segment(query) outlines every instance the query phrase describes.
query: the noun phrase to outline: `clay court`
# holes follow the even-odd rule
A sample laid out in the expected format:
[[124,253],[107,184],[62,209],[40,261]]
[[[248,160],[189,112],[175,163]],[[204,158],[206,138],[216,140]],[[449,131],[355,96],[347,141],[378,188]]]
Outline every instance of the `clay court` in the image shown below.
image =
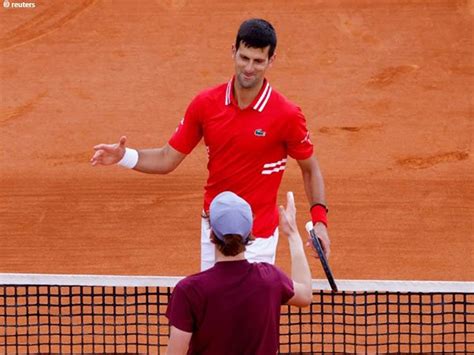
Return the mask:
[[[169,139],[191,99],[202,89],[228,80],[232,74],[231,47],[238,25],[248,17],[264,17],[275,25],[279,38],[277,59],[268,77],[273,86],[303,108],[326,182],[332,249],[331,263],[337,279],[474,280],[473,235],[474,197],[472,145],[473,35],[474,2],[470,1],[309,1],[245,1],[197,1],[175,0],[111,1],[99,0],[55,1],[37,0],[34,8],[0,8],[1,97],[0,118],[0,272],[79,274],[186,275],[199,269],[199,241],[203,186],[207,176],[205,147],[201,143],[170,176],[143,175],[117,167],[90,167],[93,146],[101,142],[112,143],[127,134],[130,146],[140,148],[161,146]],[[287,190],[295,191],[301,231],[309,215],[299,170],[294,160],[287,169],[279,194],[282,204]],[[286,242],[281,238],[276,263],[289,272],[289,257]],[[314,278],[324,277],[317,260],[310,260]]]

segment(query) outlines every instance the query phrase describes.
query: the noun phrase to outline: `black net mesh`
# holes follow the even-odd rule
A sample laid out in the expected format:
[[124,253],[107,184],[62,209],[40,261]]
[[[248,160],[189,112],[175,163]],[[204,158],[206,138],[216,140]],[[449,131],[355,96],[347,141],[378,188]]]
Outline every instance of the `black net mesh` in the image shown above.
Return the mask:
[[[282,307],[280,334],[280,353],[431,353],[435,352],[452,353],[474,353],[474,293],[347,292],[315,291],[312,306],[302,309],[286,306]],[[0,290],[0,353],[10,354],[15,353],[164,353],[169,335],[169,327],[165,312],[172,289],[168,287],[44,286],[40,285],[1,285]]]

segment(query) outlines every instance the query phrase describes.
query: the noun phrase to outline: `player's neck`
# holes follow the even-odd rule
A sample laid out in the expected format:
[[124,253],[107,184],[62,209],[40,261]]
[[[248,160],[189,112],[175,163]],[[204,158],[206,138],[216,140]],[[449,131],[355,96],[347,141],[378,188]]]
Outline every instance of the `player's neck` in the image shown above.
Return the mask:
[[248,88],[244,88],[240,86],[236,80],[234,83],[234,95],[240,109],[244,109],[248,107],[255,99],[261,89],[263,84],[263,80],[257,85],[254,86],[256,87]]
[[235,256],[226,256],[223,254],[216,248],[216,262],[221,262],[234,261],[245,260],[245,257],[244,252],[241,253]]

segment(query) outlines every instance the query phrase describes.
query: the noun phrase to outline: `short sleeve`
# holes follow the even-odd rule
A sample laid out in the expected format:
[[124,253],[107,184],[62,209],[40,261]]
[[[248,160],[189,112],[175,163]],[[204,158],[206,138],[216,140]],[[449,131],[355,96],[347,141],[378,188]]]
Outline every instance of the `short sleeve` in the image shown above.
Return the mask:
[[306,124],[306,120],[300,108],[298,106],[291,115],[288,126],[286,142],[288,153],[291,157],[297,160],[301,160],[306,159],[312,156],[313,152],[313,145],[310,138],[310,133],[307,128]]
[[281,282],[281,304],[286,304],[290,298],[291,299],[294,295],[294,291],[293,282],[284,272],[277,268],[275,268],[276,272],[279,274],[279,278]]
[[201,121],[201,100],[198,95],[190,104],[187,109],[184,118],[180,122],[176,130],[168,142],[174,149],[184,154],[189,154],[199,142],[203,135]]
[[183,331],[188,332],[193,332],[193,318],[192,307],[185,290],[182,284],[178,283],[174,289],[169,301],[166,313],[166,317],[169,319],[169,323],[175,327]]

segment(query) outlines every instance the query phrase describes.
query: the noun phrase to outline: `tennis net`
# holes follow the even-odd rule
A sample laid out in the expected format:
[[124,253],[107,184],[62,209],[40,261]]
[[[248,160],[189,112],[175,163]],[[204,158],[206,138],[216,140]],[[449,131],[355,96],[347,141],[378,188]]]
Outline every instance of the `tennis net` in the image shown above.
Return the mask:
[[[0,274],[0,353],[164,353],[169,335],[169,327],[165,312],[173,287],[181,277],[99,276],[19,274]],[[332,293],[326,281],[313,280],[313,301],[310,307],[301,309],[287,306],[282,307],[280,334],[280,353],[435,353],[474,353],[474,282],[338,281],[340,292]]]

